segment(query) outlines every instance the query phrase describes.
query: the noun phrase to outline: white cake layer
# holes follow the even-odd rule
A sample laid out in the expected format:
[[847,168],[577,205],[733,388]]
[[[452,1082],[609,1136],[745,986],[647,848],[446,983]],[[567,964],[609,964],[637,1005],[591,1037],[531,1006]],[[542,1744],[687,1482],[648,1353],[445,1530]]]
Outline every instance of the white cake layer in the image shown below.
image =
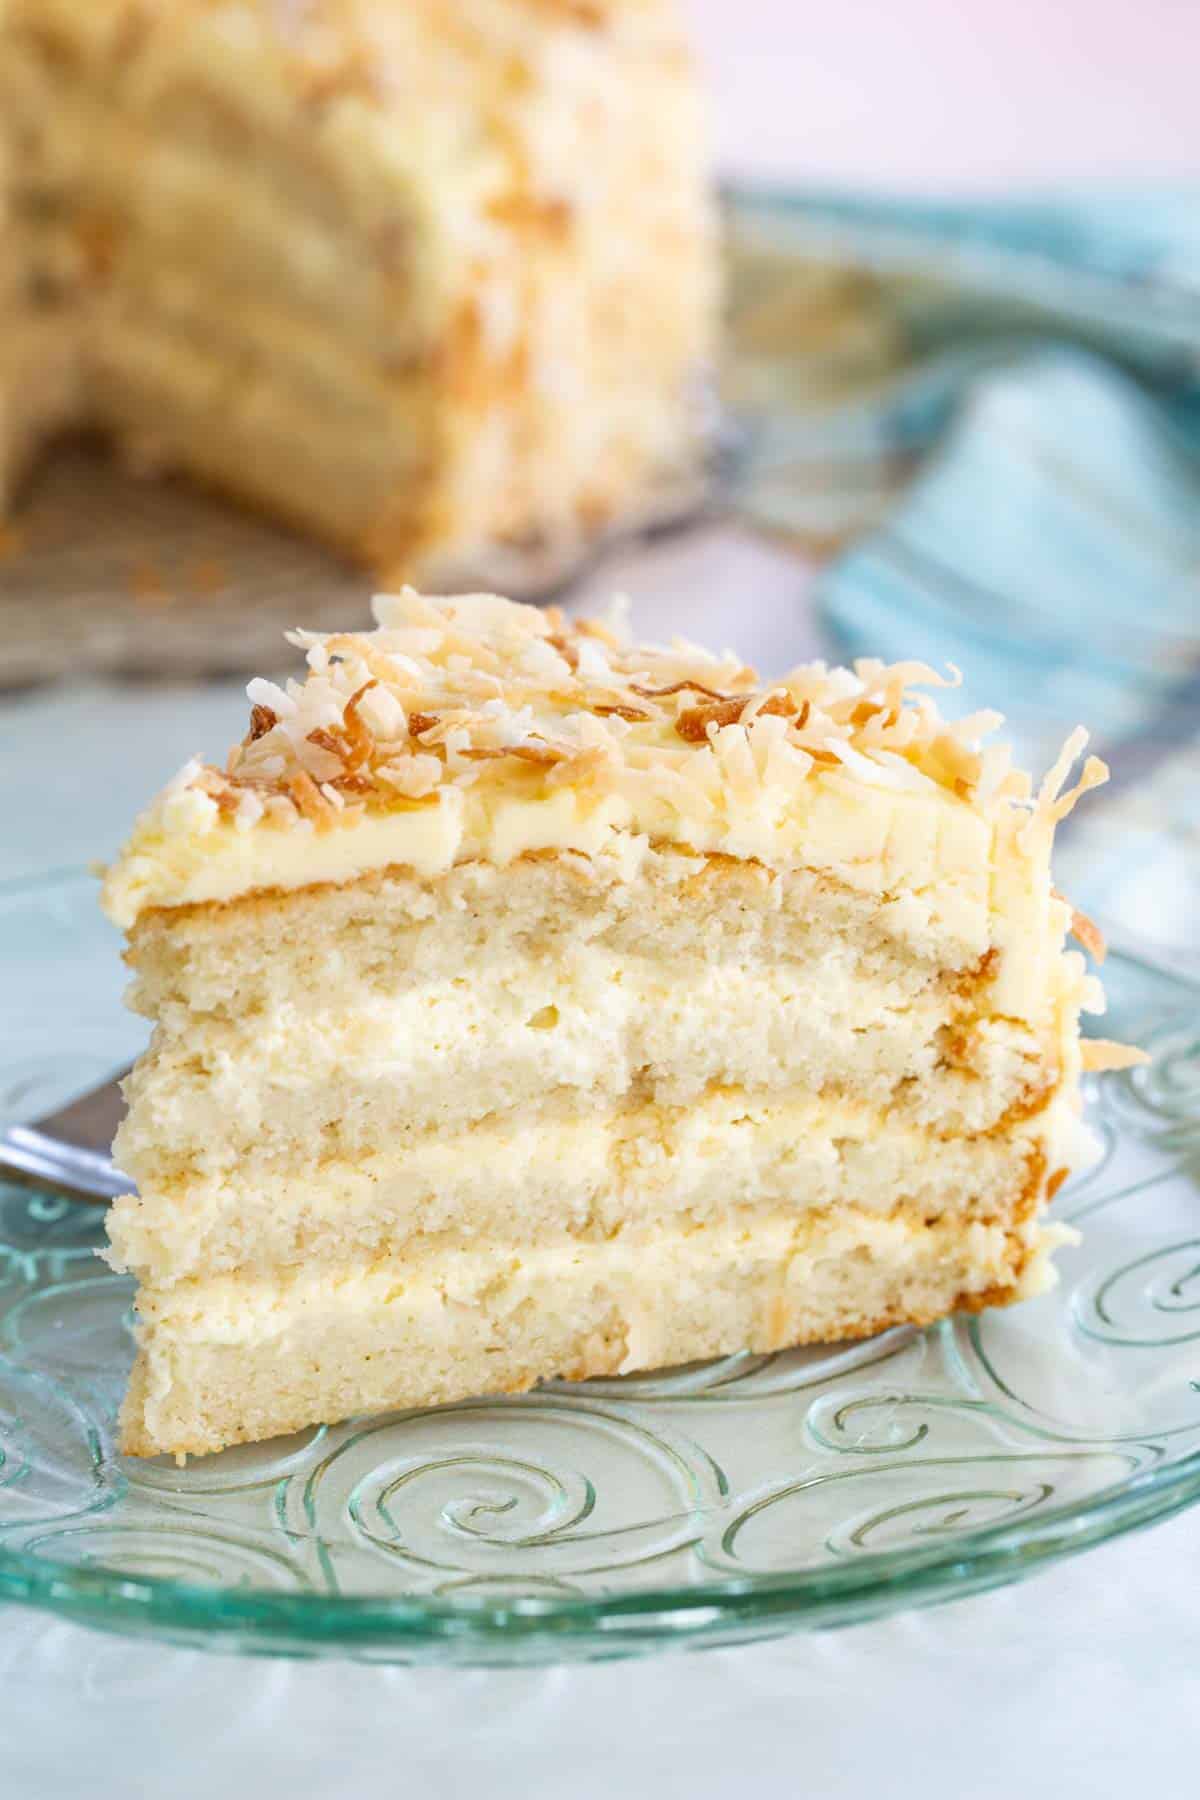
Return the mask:
[[388,1146],[418,1131],[454,1129],[517,1108],[530,1117],[557,1098],[590,1112],[633,1096],[681,1106],[714,1084],[768,1094],[800,1087],[814,1094],[829,1090],[944,1131],[981,1132],[1045,1098],[1062,1074],[1061,1034],[1052,1018],[1040,1032],[1004,1017],[974,1018],[955,990],[925,976],[924,984],[869,981],[834,952],[814,965],[749,966],[618,957],[608,950],[578,947],[567,958],[514,957],[345,1009],[332,1002],[322,1013],[279,1007],[237,1022],[197,1020],[179,1034],[161,1033],[127,1086],[132,1113],[115,1148],[123,1164],[143,1186],[164,1172],[313,1162]]
[[[378,1006],[420,990],[433,990],[519,964],[539,983],[552,962],[583,982],[594,968],[603,981],[627,967],[630,981],[666,980],[686,967],[699,982],[753,976],[764,966],[816,1010],[851,1011],[857,982],[869,982],[891,1009],[902,1008],[935,991],[959,995],[975,1014],[1013,1016],[999,981],[1002,960],[982,934],[963,937],[945,931],[926,891],[865,895],[821,873],[658,850],[633,855],[522,857],[504,868],[473,861],[427,879],[395,868],[351,884],[249,897],[231,904],[162,909],[141,915],[127,955],[136,975],[127,997],[133,1007],[177,1035],[210,1021],[286,1015],[294,1019]],[[1039,1029],[1052,1021],[1065,980],[1081,987],[1078,957],[1061,964],[1049,958],[1045,982],[1020,1016]]]
[[398,1406],[439,1404],[477,1394],[523,1389],[552,1373],[597,1375],[659,1367],[744,1349],[766,1351],[798,1343],[867,1335],[897,1321],[932,1319],[956,1307],[1015,1298],[1044,1281],[1043,1255],[1053,1236],[1028,1222],[925,1225],[846,1209],[833,1214],[783,1214],[745,1227],[727,1222],[686,1232],[667,1230],[655,1246],[621,1240],[532,1251],[458,1251],[416,1266],[385,1260],[358,1272],[301,1271],[290,1281],[236,1274],[140,1296],[140,1354],[122,1417],[123,1447],[136,1455],[202,1453],[235,1442],[269,1437],[310,1423]]
[[722,1091],[689,1108],[639,1107],[582,1118],[547,1119],[522,1115],[487,1121],[462,1135],[425,1134],[392,1148],[283,1173],[263,1169],[168,1184],[116,1202],[109,1223],[113,1262],[159,1288],[220,1271],[353,1262],[400,1250],[415,1260],[446,1247],[489,1243],[517,1248],[623,1235],[651,1240],[668,1220],[700,1225],[748,1209],[797,1214],[843,1204],[877,1214],[903,1208],[918,1218],[1003,1216],[1042,1175],[1078,1166],[1086,1152],[1075,1112],[1064,1100],[1005,1134],[945,1140],[859,1105],[784,1095],[776,1099]]

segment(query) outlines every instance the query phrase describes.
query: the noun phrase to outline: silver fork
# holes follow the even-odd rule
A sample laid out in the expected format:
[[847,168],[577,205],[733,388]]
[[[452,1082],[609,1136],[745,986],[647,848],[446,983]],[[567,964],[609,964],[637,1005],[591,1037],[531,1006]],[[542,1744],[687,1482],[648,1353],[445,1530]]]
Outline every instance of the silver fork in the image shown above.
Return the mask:
[[127,1068],[102,1085],[28,1126],[12,1126],[0,1135],[0,1178],[91,1204],[103,1204],[135,1188],[131,1180],[115,1166],[107,1151],[125,1109],[119,1085],[128,1072]]

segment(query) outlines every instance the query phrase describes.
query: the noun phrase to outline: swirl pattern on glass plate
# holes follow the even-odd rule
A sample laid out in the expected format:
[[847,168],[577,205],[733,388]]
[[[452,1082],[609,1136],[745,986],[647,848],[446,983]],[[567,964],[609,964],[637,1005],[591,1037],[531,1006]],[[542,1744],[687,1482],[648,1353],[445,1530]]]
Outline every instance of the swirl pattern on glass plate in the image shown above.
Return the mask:
[[58,1563],[77,1565],[101,1564],[124,1573],[205,1586],[294,1591],[304,1580],[290,1559],[272,1545],[226,1527],[217,1531],[174,1518],[121,1521],[110,1518],[64,1525],[32,1535],[25,1540],[24,1553]]
[[91,1409],[54,1378],[35,1370],[22,1370],[0,1359],[0,1545],[26,1536],[33,1528],[110,1509],[119,1499],[125,1485],[106,1454],[104,1429]]
[[330,1437],[330,1446],[302,1482],[293,1477],[279,1514],[296,1538],[311,1540],[327,1584],[340,1587],[335,1549],[346,1541],[413,1573],[511,1579],[521,1573],[537,1581],[625,1571],[686,1549],[700,1536],[706,1515],[723,1504],[728,1485],[721,1469],[699,1445],[656,1420],[650,1427],[632,1409],[539,1393],[520,1398],[468,1403],[388,1417]]
[[1113,1486],[1146,1466],[1146,1457],[1127,1451],[1101,1450],[925,1458],[822,1472],[768,1487],[747,1497],[705,1538],[700,1554],[711,1567],[727,1572],[769,1573],[785,1554],[793,1565],[818,1567],[826,1558],[913,1547],[931,1536],[953,1537],[1012,1522],[1073,1494],[1083,1474],[1085,1488]]
[[950,1416],[959,1425],[969,1421],[972,1428],[993,1418],[988,1404],[961,1396],[884,1391],[848,1392],[823,1395],[812,1404],[806,1418],[807,1429],[817,1447],[845,1455],[860,1456],[892,1455],[924,1446],[930,1437]]
[[1166,1348],[1200,1341],[1200,1238],[1190,1238],[1178,1243],[1159,1246],[1112,1269],[1096,1270],[1072,1293],[1072,1305],[1078,1329],[1091,1337],[1113,1345],[1148,1348]]

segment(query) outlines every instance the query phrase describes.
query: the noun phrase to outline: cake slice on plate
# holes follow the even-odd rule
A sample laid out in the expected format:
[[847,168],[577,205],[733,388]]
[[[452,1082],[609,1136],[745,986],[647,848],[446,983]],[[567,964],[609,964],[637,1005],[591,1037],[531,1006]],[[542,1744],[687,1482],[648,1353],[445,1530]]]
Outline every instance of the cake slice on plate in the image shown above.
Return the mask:
[[804,666],[768,687],[732,655],[629,643],[610,628],[480,595],[431,600],[410,591],[377,601],[377,631],[320,639],[298,632],[310,668],[303,683],[250,683],[250,729],[223,769],[191,762],[146,813],[105,883],[108,914],[128,930],[134,1005],[157,1024],[132,1080],[117,1156],[139,1187],[110,1213],[111,1260],[138,1275],[139,1353],[122,1421],[126,1450],[201,1453],[365,1411],[526,1388],[545,1376],[584,1377],[845,1337],[1020,1298],[1046,1279],[1045,1203],[1079,1155],[1080,1010],[1101,998],[1079,952],[1063,949],[1073,913],[1050,885],[1054,824],[1105,771],[1093,758],[1065,792],[1080,733],[1034,794],[1002,747],[978,748],[995,716],[945,723],[928,692],[940,679],[921,665]]

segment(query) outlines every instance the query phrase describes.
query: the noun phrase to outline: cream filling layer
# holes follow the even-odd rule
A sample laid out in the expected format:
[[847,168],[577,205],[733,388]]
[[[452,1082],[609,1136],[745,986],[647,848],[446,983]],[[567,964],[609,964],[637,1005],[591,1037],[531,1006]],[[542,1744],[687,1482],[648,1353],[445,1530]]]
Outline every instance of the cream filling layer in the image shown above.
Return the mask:
[[321,833],[300,825],[239,830],[206,794],[191,788],[165,792],[139,822],[129,846],[105,882],[105,904],[115,923],[131,926],[144,907],[227,900],[250,891],[344,882],[393,863],[430,877],[472,858],[503,865],[528,852],[573,850],[594,857],[621,839],[642,839],[623,847],[634,867],[648,839],[763,861],[770,866],[793,863],[826,870],[863,892],[891,885],[936,889],[955,937],[978,937],[989,902],[991,830],[971,806],[940,789],[912,795],[818,774],[785,809],[764,789],[739,806],[731,802],[702,829],[661,798],[610,793],[595,801],[580,787],[531,792],[528,781],[446,786],[427,802],[371,814]]
[[818,1044],[811,1061],[798,1048],[764,1042],[751,1026],[697,1045],[675,1037],[661,1061],[635,1062],[622,1042],[580,1036],[574,1045],[555,1047],[553,1030],[529,1026],[519,1044],[491,1028],[472,1036],[468,1021],[425,1057],[398,1048],[392,1057],[362,1050],[339,1061],[336,1034],[312,1060],[264,1027],[260,1061],[250,1040],[229,1054],[229,1034],[204,1031],[152,1052],[128,1083],[131,1110],[114,1149],[136,1183],[147,1188],[185,1175],[237,1170],[244,1181],[289,1171],[317,1171],[331,1158],[353,1158],[409,1143],[429,1132],[460,1133],[487,1118],[522,1113],[536,1122],[649,1099],[661,1106],[694,1106],[711,1087],[736,1089],[752,1103],[786,1097],[796,1089],[834,1101],[847,1097],[887,1111],[900,1123],[924,1125],[944,1135],[990,1131],[1011,1114],[1043,1105],[1065,1073],[1030,1032],[1005,1020],[985,1021],[973,1029],[960,1067],[947,1062],[938,1033],[911,1024]]
[[458,1137],[429,1136],[352,1161],[330,1160],[315,1169],[170,1183],[117,1201],[109,1218],[112,1264],[163,1286],[234,1268],[343,1262],[396,1250],[418,1259],[456,1242],[490,1241],[512,1247],[574,1239],[600,1241],[619,1232],[651,1239],[669,1219],[695,1226],[749,1208],[798,1214],[841,1205],[880,1215],[903,1206],[922,1218],[1004,1215],[1039,1174],[1080,1167],[1091,1147],[1066,1097],[1004,1136],[941,1140],[853,1103],[721,1093],[687,1109],[637,1108],[592,1118],[546,1122],[490,1121]]
[[[439,1333],[458,1333],[465,1309],[494,1319],[518,1314],[527,1303],[551,1312],[569,1308],[580,1289],[608,1288],[644,1325],[635,1335],[652,1334],[687,1306],[689,1285],[712,1296],[733,1275],[743,1279],[749,1267],[776,1274],[781,1285],[802,1291],[821,1266],[864,1250],[875,1265],[893,1266],[898,1274],[946,1259],[956,1268],[974,1270],[982,1288],[1011,1268],[1011,1226],[977,1221],[917,1224],[904,1217],[868,1215],[848,1210],[810,1215],[783,1212],[746,1223],[726,1221],[664,1233],[656,1245],[625,1239],[527,1249],[457,1248],[420,1261],[384,1257],[364,1268],[320,1266],[267,1275],[241,1271],[160,1290],[143,1288],[138,1301],[145,1346],[166,1339],[218,1346],[258,1345],[293,1335],[299,1345],[327,1310],[360,1320],[394,1314],[398,1322],[418,1318],[423,1338],[436,1354]],[[628,1366],[654,1366],[654,1350],[641,1341]],[[1020,1226],[1019,1240],[1032,1250],[1043,1236],[1038,1226]],[[1061,1241],[1061,1230],[1050,1228],[1050,1241]]]
[[799,788],[726,785],[701,798],[689,791],[673,800],[633,769],[613,773],[617,785],[598,794],[584,783],[549,786],[522,763],[496,764],[485,780],[459,773],[428,797],[334,817],[319,831],[306,817],[279,824],[269,814],[255,822],[222,814],[215,799],[192,784],[197,767],[187,766],[140,818],[124,851],[105,879],[101,902],[112,921],[130,929],[144,910],[234,901],[248,895],[349,883],[390,868],[430,880],[463,863],[478,862],[502,869],[523,856],[570,853],[605,862],[631,883],[654,848],[730,857],[786,874],[802,871],[831,878],[852,892],[880,900],[919,898],[931,953],[944,944],[947,963],[961,967],[964,945],[999,953],[993,984],[996,1009],[1014,1017],[1037,1017],[1070,920],[1070,909],[1051,892],[1046,833],[1024,830],[1032,821],[1012,812],[987,817],[955,794],[932,784],[917,794],[826,771],[811,773]]
[[[1039,1030],[1007,1018],[982,1017],[919,966],[907,978],[865,976],[835,945],[820,962],[740,965],[689,958],[630,957],[602,946],[574,945],[561,955],[512,954],[471,964],[469,971],[339,1005],[336,961],[330,957],[324,982],[294,1006],[285,1002],[236,1020],[185,1017],[177,1030],[162,1030],[132,1087],[135,1101],[167,1082],[191,1093],[200,1082],[212,1084],[215,1103],[249,1116],[258,1092],[268,1113],[272,1097],[347,1081],[429,1096],[469,1078],[479,1083],[474,1094],[458,1093],[462,1117],[477,1117],[495,1108],[485,1089],[513,1087],[512,1101],[563,1086],[617,1096],[644,1082],[666,1101],[683,1102],[713,1083],[777,1089],[800,1081],[817,1090],[831,1082],[931,1075],[943,1054],[942,1029],[957,1025],[962,1039],[955,1054],[975,1075],[1003,1077],[997,1060],[1053,1057],[1052,1014]],[[171,1134],[165,1117],[156,1128],[166,1143]]]
[[633,880],[651,842],[758,861],[772,868],[802,867],[828,874],[851,889],[872,895],[918,892],[928,910],[930,932],[958,948],[965,943],[1000,949],[996,1006],[1014,1016],[1035,1013],[1060,941],[1047,872],[1032,868],[1010,819],[997,826],[943,788],[907,793],[822,771],[790,795],[759,786],[749,794],[724,793],[703,819],[640,787],[596,797],[580,786],[546,789],[524,777],[443,786],[431,799],[366,814],[318,833],[308,822],[240,828],[206,794],[181,783],[167,789],[141,818],[125,851],[106,877],[102,901],[113,922],[130,928],[144,908],[229,901],[252,892],[346,883],[388,866],[405,867],[428,879],[470,859],[502,866],[527,853],[574,851],[590,857],[617,856],[625,879]]

